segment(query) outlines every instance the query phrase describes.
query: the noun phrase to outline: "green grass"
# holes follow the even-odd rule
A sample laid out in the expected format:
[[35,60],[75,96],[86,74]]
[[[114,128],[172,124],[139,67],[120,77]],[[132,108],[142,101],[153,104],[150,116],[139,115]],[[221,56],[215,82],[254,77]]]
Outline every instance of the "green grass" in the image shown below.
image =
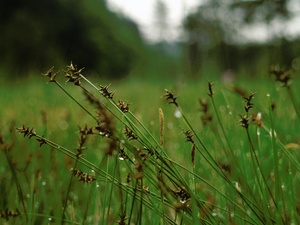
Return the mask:
[[[100,82],[100,90],[96,79],[87,80],[78,73],[69,70],[71,77],[75,83],[80,78],[82,87],[90,93],[90,102],[86,100],[81,87],[66,82],[62,76],[57,78],[57,82],[39,78],[2,86],[0,90],[1,98],[0,124],[1,130],[1,198],[0,207],[3,224],[203,224],[299,224],[300,218],[299,173],[300,169],[299,156],[299,118],[296,112],[299,108],[300,100],[296,91],[300,80],[294,80],[289,93],[286,87],[278,88],[279,84],[269,80],[237,80],[234,85],[224,84],[220,81],[216,81],[210,93],[206,81],[188,82],[157,81],[145,82],[133,80],[114,82],[107,88],[108,81]],[[204,126],[202,118],[205,113],[213,119]],[[248,101],[238,94],[235,87],[243,89]],[[207,100],[207,109],[201,108],[199,99]],[[244,128],[240,122],[242,114],[244,119]],[[166,98],[177,103],[167,104]],[[248,112],[244,111],[246,105],[250,106]],[[250,118],[257,118],[256,125]],[[250,92],[255,93],[253,98],[249,97]],[[121,110],[119,100],[124,102]],[[107,94],[114,91],[113,97]],[[17,135],[16,128],[22,133]],[[129,103],[129,112],[125,109]],[[261,119],[255,116],[261,114]]]

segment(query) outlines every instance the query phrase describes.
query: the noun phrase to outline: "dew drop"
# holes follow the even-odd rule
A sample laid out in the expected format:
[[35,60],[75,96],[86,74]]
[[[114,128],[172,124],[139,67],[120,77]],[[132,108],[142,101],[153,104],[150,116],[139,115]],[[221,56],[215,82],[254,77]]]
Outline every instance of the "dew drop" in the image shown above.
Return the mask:
[[66,130],[69,126],[69,125],[67,121],[62,121],[59,123],[59,127],[62,129],[60,130]]
[[167,125],[168,129],[173,129],[174,126],[172,122],[169,122]]
[[260,136],[260,131],[261,130],[257,129],[257,136]]
[[174,113],[174,115],[177,119],[178,118],[182,117],[182,113],[177,109]]
[[183,204],[187,203],[186,202],[186,200],[182,200],[181,198],[180,202]]

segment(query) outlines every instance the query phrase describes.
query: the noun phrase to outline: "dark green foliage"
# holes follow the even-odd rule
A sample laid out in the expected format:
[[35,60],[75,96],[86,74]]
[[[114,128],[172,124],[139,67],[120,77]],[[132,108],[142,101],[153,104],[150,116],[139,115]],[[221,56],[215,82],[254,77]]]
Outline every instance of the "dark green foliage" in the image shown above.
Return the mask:
[[128,74],[132,68],[137,58],[138,50],[139,52],[143,45],[137,26],[131,21],[124,18],[120,18],[115,14],[109,11],[105,1],[96,1],[92,0],[84,1],[54,0],[36,1],[28,0],[30,1],[18,0],[13,2],[5,0],[0,2],[0,18],[1,34],[0,38],[1,64],[0,66],[23,75],[32,70],[44,70],[53,64],[61,64],[65,61],[76,61],[79,65],[84,65],[91,70],[104,76],[108,76],[117,78]]

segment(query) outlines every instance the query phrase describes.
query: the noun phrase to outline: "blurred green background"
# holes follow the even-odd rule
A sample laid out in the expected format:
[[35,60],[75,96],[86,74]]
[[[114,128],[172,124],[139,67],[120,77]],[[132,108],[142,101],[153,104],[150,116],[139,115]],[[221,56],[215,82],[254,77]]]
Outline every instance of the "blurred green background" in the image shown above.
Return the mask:
[[[244,76],[259,77],[267,74],[270,66],[277,65],[286,68],[299,69],[300,36],[295,33],[292,37],[286,26],[298,15],[295,9],[300,8],[300,2],[293,0],[280,0],[276,1],[260,0],[239,1],[235,0],[221,1],[216,0],[202,1],[197,8],[187,14],[182,22],[181,31],[181,38],[171,41],[164,30],[168,29],[166,21],[168,10],[163,0],[156,0],[154,15],[157,26],[156,32],[160,32],[161,38],[153,43],[145,40],[136,22],[116,12],[111,11],[106,1],[92,0],[79,1],[63,0],[45,0],[41,1],[25,0],[12,1],[4,0],[0,3],[0,25],[1,29],[0,44],[0,73],[2,78],[15,78],[45,71],[52,66],[60,68],[72,62],[79,66],[86,68],[86,73],[110,79],[119,79],[129,77],[143,79],[192,79],[204,77],[222,77],[230,80],[237,76]],[[254,26],[262,26],[266,28],[267,39],[258,41],[249,40],[246,33]]]

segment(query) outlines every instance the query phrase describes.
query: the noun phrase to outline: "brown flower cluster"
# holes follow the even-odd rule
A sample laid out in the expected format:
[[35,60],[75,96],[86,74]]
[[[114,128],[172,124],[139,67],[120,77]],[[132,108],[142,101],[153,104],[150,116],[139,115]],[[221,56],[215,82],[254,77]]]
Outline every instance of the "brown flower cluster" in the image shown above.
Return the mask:
[[201,120],[204,126],[208,123],[212,121],[212,116],[210,112],[209,111],[208,104],[206,100],[207,99],[203,99],[199,100],[200,107],[200,111],[204,114],[201,116]]
[[253,103],[251,102],[254,96],[254,93],[251,92],[248,97],[243,97],[244,101],[247,104],[244,106],[245,112],[246,110],[247,115],[241,115],[240,116],[240,120],[241,126],[247,129],[248,129],[249,125],[249,123],[250,119],[248,117],[248,115],[247,117],[249,111],[253,108]]
[[167,102],[169,103],[167,104],[175,104],[173,105],[178,106],[177,99],[176,95],[175,97],[173,93],[174,92],[168,91],[170,90],[165,89],[166,93],[163,97],[165,97]]
[[88,137],[88,135],[89,135],[93,134],[93,130],[92,128],[88,128],[87,126],[83,127],[79,127],[79,139],[78,141],[79,145],[76,150],[77,150],[76,158],[77,157],[79,158],[82,154],[82,152],[87,148],[83,146],[85,143]]
[[20,213],[18,209],[14,210],[10,210],[6,209],[6,210],[0,212],[0,218],[3,218],[8,221],[10,217],[16,217],[20,215]]
[[212,86],[213,88],[214,83],[210,82],[208,82],[208,87],[209,91],[208,95],[211,97],[213,97],[214,92]]
[[195,160],[196,146],[194,140],[194,135],[191,130],[186,130],[188,131],[183,131],[184,135],[185,133],[186,138],[186,142],[188,142],[192,143],[191,153],[191,157],[192,165],[195,166]]
[[129,128],[126,126],[124,130],[124,132],[125,136],[129,139],[127,140],[137,140],[138,139],[137,135],[135,135],[133,131]]
[[80,83],[81,75],[80,77],[82,70],[85,68],[78,69],[76,65],[73,65],[72,61],[71,63],[68,67],[67,65],[67,70],[65,72],[65,76],[67,79],[66,83],[67,82],[71,82],[75,84],[77,86],[81,86],[81,81]]
[[110,84],[108,85],[104,85],[106,86],[99,85],[99,88],[102,95],[107,98],[112,99],[113,99],[113,97],[114,93],[108,90],[110,86]]
[[125,113],[129,112],[129,104],[124,102],[125,101],[120,101],[119,99],[118,104],[118,105],[120,109],[123,113]]
[[96,180],[95,176],[89,175],[81,170],[75,168],[71,168],[70,171],[72,172],[73,176],[75,176],[79,177],[79,181],[86,182],[84,183],[89,183]]
[[279,81],[284,87],[288,87],[290,84],[290,82],[292,78],[292,71],[289,71],[281,69],[274,67],[272,69],[271,67],[270,74],[273,75],[274,75],[276,81]]
[[54,71],[54,67],[52,67],[44,74],[42,74],[43,76],[48,77],[50,78],[50,82],[56,82],[56,77],[59,72],[60,71],[54,72],[53,69]]

